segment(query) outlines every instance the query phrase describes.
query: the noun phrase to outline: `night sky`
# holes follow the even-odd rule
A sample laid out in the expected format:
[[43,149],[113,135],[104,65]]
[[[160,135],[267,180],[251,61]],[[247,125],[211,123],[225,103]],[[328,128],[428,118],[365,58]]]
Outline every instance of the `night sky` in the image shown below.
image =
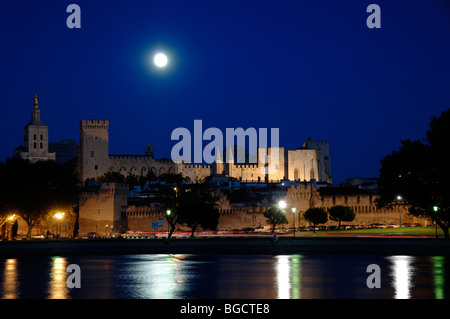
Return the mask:
[[[30,121],[34,92],[38,93],[42,121],[49,126],[49,140],[76,139],[79,144],[79,124],[82,119],[108,119],[110,123],[110,154],[144,154],[145,145],[152,144],[156,158],[168,157],[176,141],[171,141],[171,132],[178,127],[185,127],[193,132],[194,119],[203,119],[203,128],[218,127],[224,131],[228,127],[280,128],[280,144],[290,149],[298,148],[309,136],[318,140],[329,140],[333,182],[338,183],[353,177],[378,177],[380,159],[399,146],[400,140],[424,137],[430,117],[450,107],[450,3],[446,0],[401,1],[357,0],[300,1],[194,0],[99,1],[61,0],[47,1],[1,0],[0,5],[0,161],[12,156],[13,149],[23,143],[23,127]],[[376,2],[381,8],[381,29],[368,29],[366,6]],[[73,2],[81,7],[81,29],[68,29],[66,7]],[[152,53],[163,49],[169,56],[169,67],[160,70],[151,64]]]

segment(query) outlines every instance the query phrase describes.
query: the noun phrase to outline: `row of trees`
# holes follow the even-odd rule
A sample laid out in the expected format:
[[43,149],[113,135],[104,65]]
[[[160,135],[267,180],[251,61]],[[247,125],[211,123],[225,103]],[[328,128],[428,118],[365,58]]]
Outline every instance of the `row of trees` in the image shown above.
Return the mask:
[[39,161],[35,163],[31,163],[27,160],[16,157],[5,160],[5,163],[0,163],[0,224],[2,224],[12,215],[20,216],[26,223],[28,227],[27,234],[27,238],[30,238],[33,227],[40,221],[45,219],[52,218],[56,212],[61,212],[74,213],[76,210],[76,206],[80,193],[79,180],[75,169],[73,163],[60,164],[54,161]]
[[118,172],[107,172],[102,175],[96,179],[99,182],[114,182],[119,183],[128,184],[131,190],[135,186],[143,186],[149,181],[157,181],[155,180],[163,181],[169,184],[179,184],[190,181],[189,177],[183,177],[182,174],[165,173],[158,176],[155,175],[153,171],[149,171],[149,173],[145,176],[141,176],[130,174],[126,176]]
[[[356,216],[352,208],[342,205],[332,207],[327,210],[323,208],[311,208],[307,210],[303,213],[303,217],[313,225],[314,229],[318,224],[322,224],[326,223],[329,219],[338,222],[338,230],[340,227],[342,222],[350,222],[354,220]],[[272,226],[272,233],[274,232],[277,225],[284,224],[288,223],[286,212],[277,205],[271,207],[264,212],[264,216],[267,218],[267,222]]]
[[146,176],[127,175],[127,177],[117,172],[107,172],[97,179],[98,182],[116,182],[128,184],[131,188],[137,185],[144,186],[147,181],[152,181],[157,180],[166,182],[167,185],[171,185],[169,190],[163,191],[160,190],[158,196],[155,200],[160,203],[170,228],[168,238],[170,238],[178,226],[185,225],[191,229],[191,237],[194,237],[195,231],[199,228],[206,230],[215,230],[219,221],[219,211],[216,203],[219,198],[214,189],[207,184],[193,184],[185,185],[190,179],[179,174],[166,173],[156,177],[151,170]]

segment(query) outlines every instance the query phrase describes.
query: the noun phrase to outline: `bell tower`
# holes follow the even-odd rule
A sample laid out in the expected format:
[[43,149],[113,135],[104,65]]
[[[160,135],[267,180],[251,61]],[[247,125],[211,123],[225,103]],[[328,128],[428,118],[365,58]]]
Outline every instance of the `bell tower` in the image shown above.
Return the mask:
[[30,160],[31,162],[35,162],[41,160],[55,160],[55,153],[48,153],[48,127],[41,120],[40,115],[40,111],[38,103],[38,96],[35,92],[34,99],[34,103],[33,107],[31,111],[31,120],[24,128],[24,148],[20,155],[22,158]]

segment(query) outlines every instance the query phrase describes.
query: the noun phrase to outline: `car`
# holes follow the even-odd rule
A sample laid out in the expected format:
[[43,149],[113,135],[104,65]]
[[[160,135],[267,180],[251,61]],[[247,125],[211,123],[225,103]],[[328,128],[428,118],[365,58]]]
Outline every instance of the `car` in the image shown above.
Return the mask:
[[374,223],[372,224],[371,225],[370,223],[369,228],[387,228],[387,225],[382,224],[378,223]]
[[45,239],[45,236],[43,235],[35,235],[34,234],[33,239]]
[[90,232],[84,237],[91,238],[97,238],[98,236],[96,232]]

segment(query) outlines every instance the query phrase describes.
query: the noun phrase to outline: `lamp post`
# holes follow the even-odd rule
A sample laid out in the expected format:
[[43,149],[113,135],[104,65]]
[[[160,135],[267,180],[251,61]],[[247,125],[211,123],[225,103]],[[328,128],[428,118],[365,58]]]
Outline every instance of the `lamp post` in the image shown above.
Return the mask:
[[293,224],[294,232],[293,234],[295,239],[295,218],[296,208],[294,207],[292,207],[291,210],[293,214]]
[[16,215],[14,214],[12,215],[11,215],[7,218],[10,224],[11,225],[7,227],[7,238],[9,239],[15,239],[13,238],[12,238],[13,230],[13,225],[15,221],[16,217]]
[[56,228],[57,238],[59,238],[59,221],[63,218],[64,214],[65,213],[57,213],[53,216],[57,219],[57,226]]
[[[435,234],[436,238],[438,238],[437,231],[437,218],[435,218]],[[439,210],[439,207],[435,205],[434,207],[433,205],[433,210],[436,214]]]
[[398,205],[399,209],[399,222],[400,222],[399,226],[400,228],[402,224],[401,221],[401,208],[400,201],[402,201],[402,196],[398,195],[397,198]]
[[169,239],[169,221],[168,219],[171,214],[171,210],[169,209],[167,210],[166,211],[167,218],[168,230],[168,235],[167,239]]
[[285,201],[284,200],[280,200],[282,201],[279,201],[278,206],[280,208],[283,210],[285,209],[287,205]]

